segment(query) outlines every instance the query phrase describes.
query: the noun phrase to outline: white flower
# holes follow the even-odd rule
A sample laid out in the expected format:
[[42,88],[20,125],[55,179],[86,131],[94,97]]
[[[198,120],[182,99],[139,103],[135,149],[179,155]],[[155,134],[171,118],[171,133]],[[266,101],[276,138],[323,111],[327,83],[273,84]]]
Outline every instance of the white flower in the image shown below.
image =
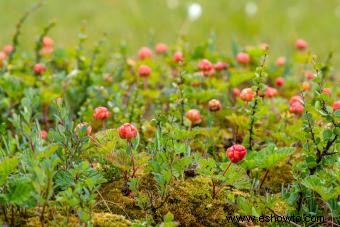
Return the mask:
[[248,16],[254,16],[257,12],[257,10],[258,8],[256,3],[252,1],[250,1],[246,3],[245,7],[245,11]]
[[191,21],[195,21],[196,20],[201,16],[202,12],[202,8],[200,4],[196,3],[193,3],[189,5],[187,10],[188,12],[188,17]]

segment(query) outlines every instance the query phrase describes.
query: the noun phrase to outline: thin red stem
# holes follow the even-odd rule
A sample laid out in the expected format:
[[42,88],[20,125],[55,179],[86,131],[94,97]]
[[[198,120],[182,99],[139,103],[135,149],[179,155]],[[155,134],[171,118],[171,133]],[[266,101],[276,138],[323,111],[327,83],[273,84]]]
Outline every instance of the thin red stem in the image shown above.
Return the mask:
[[233,162],[230,162],[226,169],[224,171],[222,175],[225,176],[226,173],[230,167],[232,163]]

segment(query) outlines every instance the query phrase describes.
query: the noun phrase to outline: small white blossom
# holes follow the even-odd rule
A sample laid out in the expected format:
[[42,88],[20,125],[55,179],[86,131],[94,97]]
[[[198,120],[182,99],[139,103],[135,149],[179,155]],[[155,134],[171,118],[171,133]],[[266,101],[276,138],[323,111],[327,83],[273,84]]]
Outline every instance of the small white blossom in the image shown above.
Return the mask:
[[201,16],[202,12],[202,8],[200,4],[196,3],[193,3],[188,6],[188,17],[191,21],[195,21],[196,20]]
[[258,8],[256,3],[252,1],[250,1],[246,3],[245,7],[245,11],[248,16],[254,16],[257,12],[257,10]]

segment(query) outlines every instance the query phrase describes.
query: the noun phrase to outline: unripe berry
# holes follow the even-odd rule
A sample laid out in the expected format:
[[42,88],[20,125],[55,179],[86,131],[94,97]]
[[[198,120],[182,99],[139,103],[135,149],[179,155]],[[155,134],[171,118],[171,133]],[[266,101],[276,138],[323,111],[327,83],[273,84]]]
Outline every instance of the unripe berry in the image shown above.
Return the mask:
[[38,63],[34,65],[34,69],[33,69],[35,74],[38,75],[39,75],[43,74],[46,70],[45,66],[43,64],[39,63]]
[[81,122],[83,123],[79,123],[75,128],[75,130],[74,130],[77,135],[81,132],[82,132],[82,130],[86,128],[86,135],[89,135],[87,136],[91,135],[92,129],[93,128],[89,125],[88,124],[87,122]]
[[334,102],[332,108],[333,106],[333,111],[340,109],[340,100]]
[[95,110],[93,114],[93,117],[98,120],[104,120],[110,117],[110,113],[106,107],[99,107],[95,108]]
[[305,50],[308,46],[307,42],[305,40],[301,39],[297,39],[295,43],[295,45],[296,49],[301,50]]
[[182,52],[178,51],[173,55],[173,61],[177,63],[182,62],[184,58]]
[[137,128],[133,125],[129,123],[126,123],[124,124],[118,128],[118,131],[120,138],[130,140],[136,137],[138,132]]
[[187,119],[188,119],[194,124],[199,124],[201,121],[201,117],[200,112],[196,109],[193,109],[189,110],[186,114]]
[[251,88],[245,88],[241,91],[240,96],[240,98],[244,101],[248,101],[246,102],[252,101],[256,94]]
[[249,54],[242,52],[240,53],[238,53],[236,57],[237,62],[242,65],[246,65],[250,63],[250,58]]
[[263,43],[260,44],[260,48],[263,50],[268,50],[269,48],[269,44],[263,42]]
[[151,52],[150,48],[146,47],[143,47],[139,49],[138,54],[139,59],[143,60],[145,59],[152,58],[152,50]]
[[168,48],[166,44],[162,43],[160,43],[156,44],[156,48],[155,46],[156,52],[158,54],[162,54],[166,53]]
[[246,155],[247,151],[245,147],[241,145],[237,144],[234,145],[228,148],[226,152],[226,156],[229,158],[232,163],[237,163],[244,159],[244,158]]
[[216,99],[213,99],[209,101],[208,106],[210,111],[215,112],[221,110],[222,106],[220,101]]
[[305,80],[302,84],[302,88],[304,91],[308,91],[310,88],[310,84],[306,81]]
[[140,77],[149,77],[152,72],[151,68],[149,66],[145,65],[141,65],[138,70],[138,73]]
[[280,87],[283,86],[285,81],[284,82],[284,78],[280,77],[278,77],[275,81],[276,86]]

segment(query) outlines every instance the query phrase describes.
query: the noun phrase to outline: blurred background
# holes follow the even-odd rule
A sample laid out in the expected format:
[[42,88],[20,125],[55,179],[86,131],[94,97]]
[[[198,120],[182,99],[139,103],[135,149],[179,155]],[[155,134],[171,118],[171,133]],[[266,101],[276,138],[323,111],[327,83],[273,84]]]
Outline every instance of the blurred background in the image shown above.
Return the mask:
[[[98,40],[103,32],[107,32],[110,45],[117,49],[120,42],[125,41],[132,51],[141,46],[160,41],[170,44],[176,44],[179,32],[185,32],[192,46],[202,43],[211,35],[215,35],[217,44],[221,51],[230,52],[231,39],[235,39],[242,45],[256,45],[261,42],[268,42],[271,47],[274,57],[287,54],[287,45],[292,45],[296,39],[301,37],[308,41],[312,50],[324,57],[330,51],[335,51],[335,60],[340,59],[337,55],[340,51],[340,44],[339,40],[340,34],[340,0],[334,0],[200,0],[47,0],[44,6],[31,15],[25,24],[21,38],[23,48],[33,48],[34,42],[41,30],[53,19],[57,20],[57,25],[51,32],[49,36],[55,39],[57,46],[66,47],[72,47],[77,43],[78,33],[82,25],[83,21],[87,21],[87,30],[90,46]],[[24,12],[34,4],[37,0],[0,0],[0,46],[10,42],[12,36],[15,31],[15,25]]]

